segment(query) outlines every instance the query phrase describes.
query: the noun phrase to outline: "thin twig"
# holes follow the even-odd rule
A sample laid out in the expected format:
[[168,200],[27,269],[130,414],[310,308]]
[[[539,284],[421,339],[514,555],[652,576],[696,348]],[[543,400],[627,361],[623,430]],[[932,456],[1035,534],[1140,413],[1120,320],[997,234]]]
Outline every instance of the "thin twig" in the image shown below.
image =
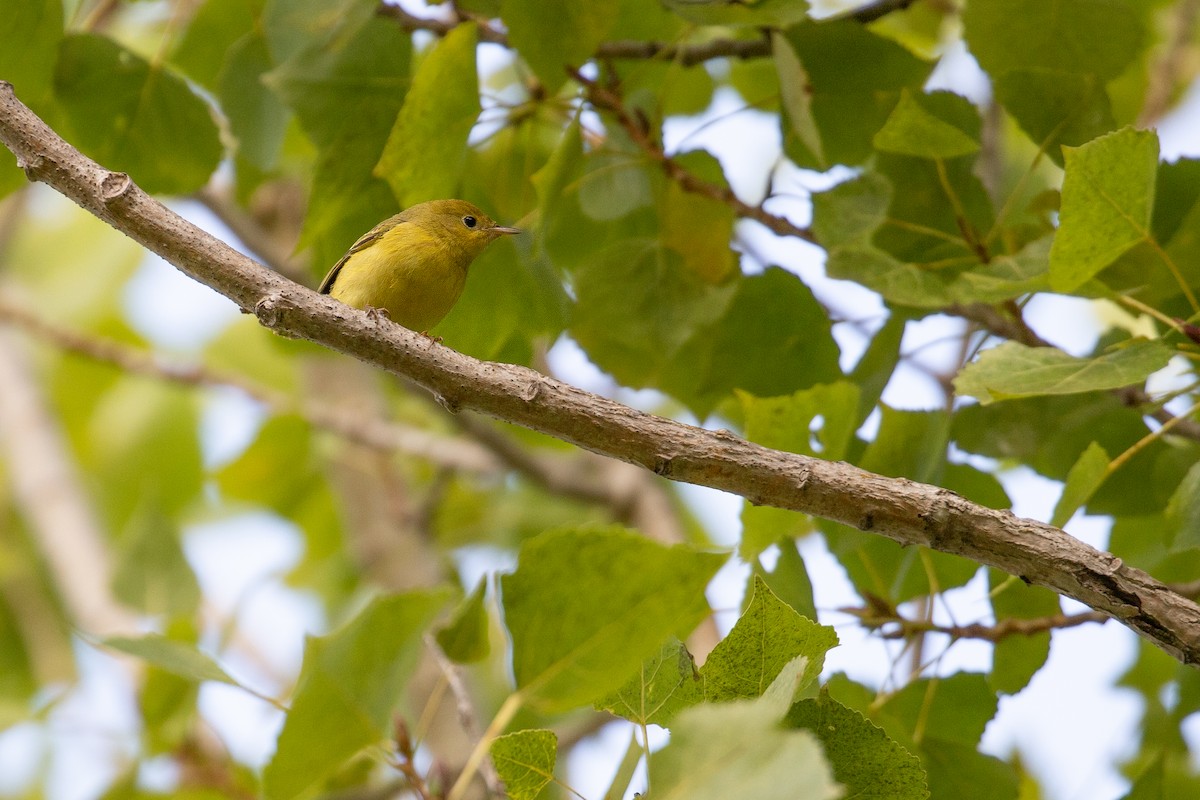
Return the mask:
[[617,92],[588,78],[576,69],[570,73],[585,89],[588,101],[596,108],[610,112],[645,156],[660,166],[667,175],[686,191],[706,197],[729,206],[739,216],[759,222],[777,235],[795,237],[815,244],[816,238],[811,229],[798,226],[787,219],[767,212],[761,205],[757,206],[744,202],[728,187],[707,181],[695,175],[666,153],[660,144],[652,138],[645,122],[628,109]]
[[[423,636],[426,646],[443,675],[455,699],[460,724],[471,741],[479,741],[482,731],[474,704],[457,665],[451,662],[432,635],[427,633]],[[504,797],[504,786],[489,755],[480,764],[479,769],[490,795],[494,797]]]
[[[627,40],[600,42],[593,57],[604,59],[625,59],[670,61],[689,67],[701,64],[714,59],[733,58],[745,60],[770,56],[772,51],[769,37],[762,36],[757,38],[738,39],[722,37],[703,42],[684,44],[672,42]],[[435,19],[415,16],[396,4],[381,3],[377,9],[377,14],[393,19],[406,31],[425,31],[440,37],[444,36],[464,21],[472,20],[477,23],[479,40],[510,47],[508,36],[485,19],[458,12],[450,19]],[[820,21],[853,20],[865,24],[912,5],[917,0],[880,0],[857,9]]]

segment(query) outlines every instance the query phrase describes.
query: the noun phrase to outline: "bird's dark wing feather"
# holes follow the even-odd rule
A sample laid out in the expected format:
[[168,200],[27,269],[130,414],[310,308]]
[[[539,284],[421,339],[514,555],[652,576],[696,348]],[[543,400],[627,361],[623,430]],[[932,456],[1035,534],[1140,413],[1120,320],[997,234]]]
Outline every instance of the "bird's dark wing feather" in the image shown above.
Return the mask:
[[331,269],[322,282],[318,291],[322,294],[329,294],[342,267],[352,255],[367,248],[397,225],[404,221],[404,214],[398,214],[380,223],[358,239]]

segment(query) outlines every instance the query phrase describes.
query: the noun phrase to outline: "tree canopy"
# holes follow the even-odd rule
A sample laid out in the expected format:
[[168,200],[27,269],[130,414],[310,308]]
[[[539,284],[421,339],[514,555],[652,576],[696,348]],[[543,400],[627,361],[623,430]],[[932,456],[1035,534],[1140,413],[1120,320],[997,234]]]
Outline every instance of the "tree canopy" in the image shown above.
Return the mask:
[[[1020,758],[980,751],[985,726],[1045,665],[1058,629],[1122,624],[1140,636],[1120,685],[1142,700],[1141,724],[1120,767],[1132,798],[1196,797],[1200,784],[1184,732],[1200,701],[1200,299],[1200,160],[1164,160],[1155,125],[1178,114],[1198,67],[1196,0],[879,0],[862,4],[784,0],[450,0],[426,6],[356,0],[0,0],[0,386],[0,726],[51,726],[100,652],[117,660],[137,721],[95,793],[110,797],[568,797],[574,769],[616,770],[600,798],[1030,798],[1044,795]],[[526,233],[494,244],[474,263],[463,298],[429,339],[310,290],[363,232],[413,203],[458,196]],[[226,605],[211,578],[255,556],[231,547],[221,568],[200,565],[196,531],[250,520],[284,522],[296,561]],[[147,249],[227,299],[193,335],[169,342],[145,318],[183,313],[137,292]],[[201,688],[225,685],[279,722],[266,756],[255,761],[223,741]],[[247,609],[267,583],[305,601],[313,616],[282,661],[256,634]],[[880,686],[824,667],[846,621],[896,646]],[[820,539],[859,598],[851,608],[817,608],[804,544]],[[1052,481],[1061,494],[1044,520],[1016,517],[1010,476],[1019,469]],[[1061,346],[1027,311],[1047,301],[1095,332],[1085,350]],[[682,482],[728,491],[745,503],[735,531],[685,500]],[[718,625],[710,588],[729,563],[747,577],[737,614]],[[922,362],[912,332],[935,320],[956,353],[946,364]],[[629,747],[610,764],[575,764],[614,719]],[[991,649],[986,671],[945,668],[942,656],[970,639]],[[1086,514],[1109,525],[1106,549],[1089,547],[1069,531]],[[934,389],[936,403],[898,402],[914,371]],[[59,781],[47,759],[20,790],[37,797]],[[973,585],[980,598],[964,620],[947,595]],[[974,92],[945,77],[975,63],[981,72]],[[600,375],[585,391],[581,362]]]

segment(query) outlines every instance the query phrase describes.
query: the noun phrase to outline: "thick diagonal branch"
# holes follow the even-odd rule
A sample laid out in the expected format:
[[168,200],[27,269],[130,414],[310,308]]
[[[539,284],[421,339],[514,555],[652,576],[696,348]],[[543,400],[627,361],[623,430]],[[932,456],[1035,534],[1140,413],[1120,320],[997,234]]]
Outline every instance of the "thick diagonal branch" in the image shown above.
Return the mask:
[[547,434],[598,453],[645,467],[665,477],[731,492],[752,501],[827,518],[910,545],[920,545],[992,566],[1073,598],[1116,619],[1184,662],[1200,663],[1200,608],[1142,571],[1074,539],[1056,527],[979,505],[943,488],[872,474],[856,467],[765,448],[723,431],[711,431],[645,413],[552,379],[525,367],[477,361],[390,322],[376,319],[276,275],[185,220],[144,193],[125,174],[110,172],[73,149],[16,98],[10,84],[0,82],[0,136],[31,179],[45,182],[196,279],[221,292],[278,334],[309,339],[406,377],[439,396],[448,408],[470,408]]

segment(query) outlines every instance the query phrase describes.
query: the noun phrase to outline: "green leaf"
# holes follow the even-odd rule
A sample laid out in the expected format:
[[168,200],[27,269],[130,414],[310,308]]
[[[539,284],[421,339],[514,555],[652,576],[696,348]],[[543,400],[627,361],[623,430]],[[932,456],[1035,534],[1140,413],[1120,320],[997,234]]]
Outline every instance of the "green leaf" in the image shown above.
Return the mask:
[[171,56],[171,61],[194,81],[211,90],[217,89],[219,72],[226,67],[227,55],[237,42],[253,35],[258,11],[262,4],[259,0],[207,0],[198,7],[190,18]]
[[687,21],[701,25],[721,25],[772,28],[788,28],[805,20],[808,14],[808,3],[804,0],[751,0],[747,2],[731,2],[727,0],[663,0],[666,7]]
[[649,757],[650,781],[656,800],[727,800],[736,796],[762,800],[825,800],[842,796],[818,744],[810,732],[786,729],[777,724],[792,701],[792,689],[800,671],[808,671],[802,656],[786,667],[775,683],[759,699],[700,705],[680,712],[672,726],[670,744]]
[[485,604],[486,578],[481,578],[475,589],[455,610],[449,622],[436,631],[436,639],[440,647],[451,660],[461,664],[478,662],[486,658],[490,651],[488,633],[489,619]]
[[230,130],[236,140],[236,154],[262,172],[275,169],[291,115],[276,93],[267,88],[262,79],[274,66],[265,37],[259,32],[253,32],[238,40],[228,50],[217,80],[217,93],[223,111],[229,121]]
[[570,332],[596,364],[626,385],[637,388],[660,385],[664,370],[681,370],[678,355],[685,342],[723,317],[737,289],[737,282],[718,287],[711,286],[683,266],[681,256],[661,246],[656,239],[629,237],[620,243],[599,249],[574,271],[575,304]]
[[1168,505],[1166,515],[1171,532],[1169,539],[1173,551],[1200,548],[1200,463],[1191,467],[1174,492]]
[[668,726],[677,712],[704,701],[703,681],[691,655],[684,644],[677,639],[670,638],[662,646],[658,653],[644,661],[636,674],[623,686],[613,693],[597,701],[595,706],[640,725],[653,724]]
[[919,759],[890,738],[880,729],[858,712],[834,700],[823,690],[816,698],[802,700],[793,705],[784,720],[785,725],[811,731],[821,743],[836,780],[845,788],[846,796],[861,800],[924,800],[930,796],[925,774]]
[[1037,69],[1021,69],[1002,74],[993,81],[997,97],[1029,138],[1059,166],[1064,164],[1062,146],[1078,147],[1114,129],[1116,125],[1104,83],[1093,75],[1061,70]]
[[92,157],[111,169],[125,171],[147,192],[184,195],[202,187],[220,162],[222,148],[209,106],[189,89],[185,82],[158,64],[153,65],[106,38],[85,34],[68,36],[63,40],[55,75],[55,91],[69,121],[74,141]]
[[794,541],[781,541],[779,545],[779,556],[772,572],[763,571],[760,563],[754,563],[753,576],[761,576],[771,590],[784,602],[803,616],[815,620],[818,615],[814,600],[812,584],[806,565]]
[[945,159],[973,154],[980,149],[979,141],[973,136],[924,108],[909,89],[903,89],[896,107],[892,111],[883,127],[875,134],[873,141],[875,148],[882,151],[929,159]]
[[415,592],[376,597],[350,621],[329,635],[308,638],[299,680],[273,756],[263,773],[264,793],[268,800],[288,800],[305,792],[360,750],[387,737],[394,709],[402,695],[417,661],[423,632],[447,599],[444,592]]
[[143,637],[109,637],[99,641],[104,646],[137,657],[167,672],[194,682],[213,681],[236,686],[241,685],[228,675],[212,658],[198,650],[195,645],[167,638],[159,634],[149,634]]
[[[663,244],[684,256],[684,265],[709,283],[716,284],[728,279],[739,272],[736,256],[729,247],[733,234],[734,213],[728,204],[684,189],[677,181],[668,181],[660,199],[659,210]],[[722,188],[726,188],[725,178],[718,161],[706,151],[698,150],[673,156],[680,166]]]
[[977,746],[988,723],[995,714],[998,707],[997,698],[989,688],[984,674],[960,672],[946,678],[914,680],[887,699],[881,708],[881,717],[876,719],[893,738],[903,742],[909,738],[909,732],[921,730],[936,733],[939,740],[973,748]]
[[38,108],[49,99],[58,47],[63,35],[63,6],[61,0],[0,0],[0,40],[6,44],[0,50],[0,76],[12,84],[17,95],[26,104]]
[[807,658],[807,665],[802,675],[798,677],[798,689],[803,689],[816,679],[822,669],[826,652],[839,644],[833,629],[805,618],[779,599],[761,578],[756,576],[746,610],[730,632],[714,649],[701,669],[706,702],[716,702],[759,697],[776,678],[784,666],[800,656]]
[[[1048,630],[1032,635],[1009,635],[996,642],[993,649],[993,664],[988,680],[994,690],[1008,694],[1015,694],[1023,689],[1047,660],[1051,645],[1051,635]],[[1061,612],[1058,595],[1044,588],[1029,585],[997,570],[988,569],[988,577],[993,615],[997,622],[1007,619],[1033,619],[1055,615]]]
[[926,770],[931,796],[937,798],[953,798],[970,797],[974,800],[1017,800],[1018,780],[1013,766],[990,755],[979,753],[974,747],[948,741],[932,736],[922,741],[919,752]]
[[524,730],[498,737],[491,742],[490,751],[497,772],[504,783],[506,795],[513,800],[535,800],[544,788],[553,781],[556,758],[557,736],[550,730]]
[[[356,166],[369,157],[372,164],[378,159],[410,84],[411,37],[392,21],[375,16],[370,5],[356,0],[353,13],[341,14],[321,2],[308,11],[293,3],[271,3],[272,8],[295,11],[298,30],[273,36],[274,25],[264,28],[270,50],[279,66],[264,76],[266,85],[278,92],[295,113],[310,139],[322,150],[337,146],[343,149],[340,155]],[[290,41],[286,51],[275,45],[280,36]],[[352,114],[345,112],[351,105],[356,111]]]
[[475,57],[478,31],[473,23],[456,26],[421,62],[374,173],[389,183],[401,206],[455,195],[464,158],[468,136],[481,110]]
[[122,539],[117,565],[112,581],[113,593],[122,603],[148,614],[162,614],[168,617],[190,615],[198,609],[202,598],[199,583],[184,555],[177,526],[150,501],[136,511]]
[[[779,90],[784,91],[787,114],[782,116],[785,151],[799,166],[826,169],[835,164],[858,164],[871,156],[873,135],[883,126],[905,87],[919,92],[933,67],[896,42],[878,35],[853,20],[798,23],[783,35],[790,50],[775,58]],[[808,95],[808,102],[797,101],[798,94]],[[777,36],[774,43],[781,48],[785,45]],[[847,59],[846,53],[855,53],[855,58]]]
[[888,208],[892,201],[892,186],[890,181],[878,172],[868,171],[855,178],[839,183],[830,190],[813,194],[813,230],[822,245],[830,250],[845,245],[869,245],[873,236],[887,218]]
[[1150,228],[1159,152],[1157,135],[1152,131],[1139,131],[1126,128],[1076,148],[1064,148],[1066,171],[1063,186],[1059,229],[1050,252],[1050,282],[1055,291],[1066,292],[1076,289],[1136,245],[1151,238]]
[[996,77],[1017,69],[1041,68],[1093,74],[1104,81],[1114,78],[1138,55],[1146,36],[1142,20],[1128,0],[1058,0],[1049,3],[1042,0],[972,0],[963,12],[964,35],[972,53],[987,72]]
[[617,689],[669,635],[686,635],[710,611],[702,591],[727,557],[682,546],[667,548],[617,527],[547,532],[523,543],[515,572],[502,578],[504,616],[513,644],[513,670],[518,688],[528,699],[551,711],[590,702]]
[[565,0],[552,4],[543,3],[538,0],[502,0],[500,15],[508,29],[512,45],[533,70],[552,95],[568,78],[567,67],[582,67],[591,57],[617,21],[620,7],[616,2],[593,3],[588,0]]
[[842,378],[838,362],[839,350],[831,334],[829,318],[808,287],[797,276],[781,268],[772,266],[759,275],[751,275],[735,283],[737,290],[720,320],[698,331],[667,364],[659,385],[703,415],[737,389],[761,396],[779,395]]
[[1063,490],[1051,517],[1050,524],[1056,527],[1063,527],[1079,509],[1083,507],[1107,477],[1110,460],[1108,455],[1098,443],[1092,442],[1075,463],[1068,474]]
[[1140,340],[1091,358],[1078,358],[1051,347],[1031,347],[1010,341],[984,352],[956,376],[954,382],[957,393],[975,397],[985,404],[1001,400],[1039,395],[1068,394],[1119,388],[1142,382],[1151,374],[1165,367],[1173,354],[1173,350],[1160,342]]
[[[99,485],[104,486],[103,507],[114,524],[122,525],[149,500],[170,517],[196,500],[202,488],[203,472],[198,434],[199,420],[198,397],[189,390],[151,379],[126,376],[115,383],[100,399],[88,423],[88,451],[83,460],[96,474]],[[157,458],[146,458],[147,453],[157,453]]]

